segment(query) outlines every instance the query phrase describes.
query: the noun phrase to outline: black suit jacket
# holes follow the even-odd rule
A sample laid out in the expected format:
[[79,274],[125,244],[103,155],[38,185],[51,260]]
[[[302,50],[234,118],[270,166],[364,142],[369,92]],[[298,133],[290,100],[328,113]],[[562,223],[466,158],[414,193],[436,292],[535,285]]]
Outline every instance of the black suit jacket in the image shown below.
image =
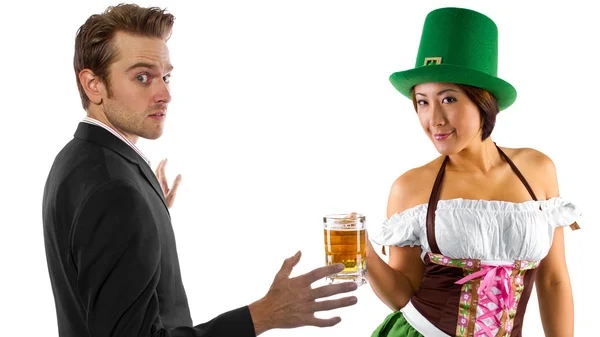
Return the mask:
[[175,239],[167,206],[160,186],[151,168],[132,148],[103,128],[83,122],[78,126],[73,138],[57,155],[46,182],[43,198],[43,226],[47,261],[55,302],[60,337],[89,337],[211,336],[255,337],[254,328],[247,305],[225,313],[204,324],[193,326],[186,295],[181,278]]

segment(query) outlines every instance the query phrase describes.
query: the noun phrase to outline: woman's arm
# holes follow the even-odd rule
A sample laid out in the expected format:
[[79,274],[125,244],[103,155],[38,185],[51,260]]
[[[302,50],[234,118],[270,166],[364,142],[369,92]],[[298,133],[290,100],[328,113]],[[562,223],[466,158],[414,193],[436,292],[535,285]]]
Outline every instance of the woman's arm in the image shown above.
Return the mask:
[[[420,284],[423,276],[424,266],[420,257],[421,251],[421,246],[407,247],[398,247],[394,246],[390,247],[390,251],[389,264],[382,260],[367,239],[367,265],[368,271],[367,275],[368,281],[371,287],[380,300],[393,310],[398,310],[406,305]],[[405,174],[396,180],[392,186],[388,201],[387,212],[387,218],[412,206],[409,193],[411,180],[409,171]]]
[[[572,337],[574,333],[574,305],[571,284],[566,262],[565,253],[563,226],[555,229],[552,244],[548,254],[541,262],[536,275],[536,289],[543,328],[546,337]],[[538,151],[535,155],[535,161],[544,178],[547,199],[560,195],[559,191],[555,166],[551,159]]]
[[[367,251],[368,281],[377,297],[384,303],[393,310],[398,310],[406,305],[420,284],[423,273],[423,265],[420,259],[421,247],[390,247],[390,263],[389,265],[377,255],[370,243],[368,243]],[[405,264],[405,268],[397,269],[391,265]]]
[[574,334],[574,307],[571,284],[565,258],[563,228],[561,227],[555,229],[553,242],[549,254],[541,261],[536,277],[536,289],[543,328],[546,337],[572,337]]

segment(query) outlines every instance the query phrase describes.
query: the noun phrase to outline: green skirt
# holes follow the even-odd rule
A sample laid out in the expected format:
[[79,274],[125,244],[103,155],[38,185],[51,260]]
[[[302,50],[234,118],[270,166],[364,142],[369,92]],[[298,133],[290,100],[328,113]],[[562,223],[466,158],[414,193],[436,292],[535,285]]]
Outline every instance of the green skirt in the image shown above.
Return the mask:
[[388,315],[383,322],[376,329],[372,334],[371,337],[424,337],[407,322],[403,315],[399,310]]

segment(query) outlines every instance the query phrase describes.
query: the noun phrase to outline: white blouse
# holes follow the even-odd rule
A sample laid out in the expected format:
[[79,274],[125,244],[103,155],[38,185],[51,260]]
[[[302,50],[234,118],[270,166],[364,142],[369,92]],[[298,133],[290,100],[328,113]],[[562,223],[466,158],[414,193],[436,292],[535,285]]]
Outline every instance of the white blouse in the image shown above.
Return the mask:
[[[571,225],[581,215],[581,211],[572,203],[559,196],[547,200],[529,201],[518,203],[502,201],[474,200],[459,198],[439,201],[437,206],[435,220],[436,241],[442,254],[452,259],[478,259],[484,261],[513,261],[517,260],[540,261],[546,256],[552,244],[554,228]],[[394,215],[379,224],[368,226],[369,238],[374,242],[383,246],[409,246],[420,245],[422,249],[421,259],[430,249],[427,239],[426,224],[427,204],[421,204]]]

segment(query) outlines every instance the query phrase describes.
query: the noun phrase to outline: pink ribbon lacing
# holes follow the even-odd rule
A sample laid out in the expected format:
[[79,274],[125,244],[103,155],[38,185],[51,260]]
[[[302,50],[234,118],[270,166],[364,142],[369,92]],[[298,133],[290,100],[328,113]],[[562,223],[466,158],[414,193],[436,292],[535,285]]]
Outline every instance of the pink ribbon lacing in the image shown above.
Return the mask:
[[[483,276],[478,291],[479,300],[477,305],[482,309],[483,313],[481,316],[477,317],[476,322],[481,329],[474,336],[479,336],[484,335],[489,337],[493,337],[492,331],[500,327],[500,321],[496,315],[503,311],[507,311],[515,306],[515,300],[513,290],[511,283],[511,275],[514,265],[501,265],[495,266],[482,264],[480,270],[467,276],[456,282],[456,284],[463,284],[468,281]],[[495,323],[488,326],[483,320],[491,317]],[[491,310],[486,305],[492,301],[498,308]],[[497,295],[492,292],[494,286],[501,292]],[[511,329],[507,325],[507,330]],[[498,281],[495,277],[499,277]]]

